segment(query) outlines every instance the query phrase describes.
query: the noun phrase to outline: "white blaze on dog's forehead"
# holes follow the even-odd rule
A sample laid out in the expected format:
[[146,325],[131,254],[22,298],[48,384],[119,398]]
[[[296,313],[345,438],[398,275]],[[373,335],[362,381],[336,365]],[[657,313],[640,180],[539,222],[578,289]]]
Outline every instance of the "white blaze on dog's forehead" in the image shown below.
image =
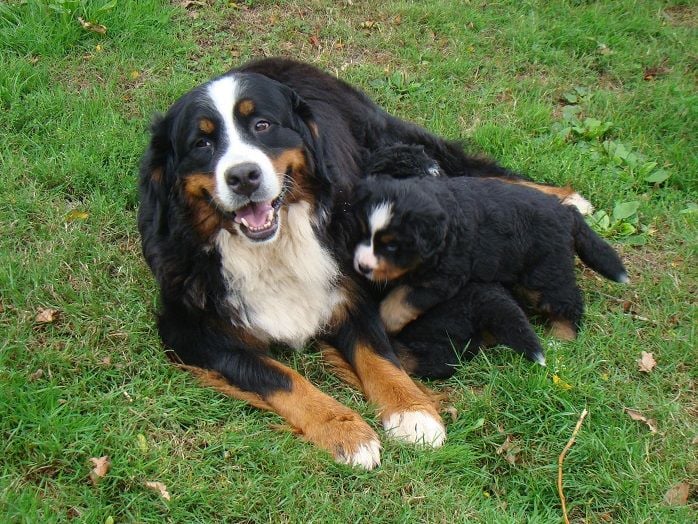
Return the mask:
[[382,202],[374,207],[369,214],[369,227],[372,236],[378,231],[384,228],[389,224],[392,217],[392,203],[386,202]]
[[273,200],[280,193],[281,186],[270,159],[261,149],[247,142],[234,122],[234,111],[235,105],[240,98],[242,87],[240,79],[233,76],[226,76],[212,82],[207,88],[207,93],[222,122],[222,132],[225,136],[221,144],[225,149],[215,165],[216,195],[213,196],[224,210],[232,211],[248,203],[248,199],[232,192],[225,179],[225,174],[228,169],[242,163],[253,163],[258,165],[262,173],[260,188],[252,196],[252,200],[259,201]]

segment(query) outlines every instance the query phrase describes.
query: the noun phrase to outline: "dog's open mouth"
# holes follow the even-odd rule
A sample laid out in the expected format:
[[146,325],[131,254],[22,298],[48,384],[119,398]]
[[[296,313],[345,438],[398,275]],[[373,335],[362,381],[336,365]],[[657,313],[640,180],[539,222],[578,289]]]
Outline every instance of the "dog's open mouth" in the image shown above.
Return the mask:
[[245,236],[251,240],[260,242],[272,238],[276,233],[279,227],[279,220],[278,213],[283,201],[283,192],[275,199],[270,201],[256,202],[251,202],[235,211],[234,221],[240,225],[240,230]]

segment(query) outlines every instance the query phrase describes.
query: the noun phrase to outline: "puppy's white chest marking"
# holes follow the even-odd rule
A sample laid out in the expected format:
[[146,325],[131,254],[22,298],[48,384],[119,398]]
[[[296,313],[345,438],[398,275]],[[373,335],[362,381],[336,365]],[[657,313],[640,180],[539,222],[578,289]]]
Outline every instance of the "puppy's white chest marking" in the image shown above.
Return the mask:
[[271,243],[254,244],[239,235],[235,236],[223,230],[219,232],[215,242],[222,259],[222,273],[229,290],[229,303],[242,314],[242,322],[262,340],[282,342],[299,349],[312,337],[318,334],[328,322],[335,307],[344,300],[343,292],[337,287],[339,268],[329,252],[319,242],[312,229],[309,204],[302,202],[288,206],[286,213],[282,211],[279,218],[282,222],[279,237]]

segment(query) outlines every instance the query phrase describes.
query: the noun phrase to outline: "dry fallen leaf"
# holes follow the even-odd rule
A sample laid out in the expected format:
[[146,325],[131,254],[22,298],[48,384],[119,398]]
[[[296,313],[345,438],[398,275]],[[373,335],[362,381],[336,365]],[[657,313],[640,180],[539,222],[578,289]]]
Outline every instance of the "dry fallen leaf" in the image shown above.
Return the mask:
[[93,457],[88,460],[95,466],[90,473],[89,478],[93,485],[96,485],[102,477],[103,478],[107,474],[110,469],[111,465],[111,461],[109,456],[104,456],[100,457]]
[[58,318],[59,314],[58,310],[53,309],[49,308],[39,308],[39,309],[35,317],[35,321],[41,324],[54,323]]
[[642,350],[641,354],[641,358],[637,360],[639,371],[647,373],[651,372],[656,365],[657,364],[654,358],[652,353],[649,353]]
[[107,32],[107,28],[103,25],[94,23],[86,20],[79,16],[77,19],[83,29],[100,34],[104,34]]
[[145,483],[146,487],[154,491],[158,491],[162,497],[166,500],[170,500],[171,497],[167,489],[166,485],[161,482],[147,481]]
[[656,420],[647,418],[638,411],[628,408],[624,408],[624,411],[629,415],[632,420],[639,421],[645,423],[649,428],[652,433],[657,433],[657,425]]
[[311,45],[313,47],[317,49],[320,47],[320,42],[319,38],[315,35],[311,35],[309,38],[309,42]]
[[29,381],[32,382],[37,380],[41,378],[44,374],[44,373],[43,369],[39,368],[33,373],[29,375]]
[[518,454],[522,449],[517,445],[514,442],[509,435],[507,435],[503,444],[496,449],[496,454],[500,455],[504,454],[504,457],[510,464],[515,465],[518,459]]
[[685,482],[681,482],[671,487],[666,493],[664,497],[664,503],[674,506],[686,505],[688,499],[690,488],[689,484]]

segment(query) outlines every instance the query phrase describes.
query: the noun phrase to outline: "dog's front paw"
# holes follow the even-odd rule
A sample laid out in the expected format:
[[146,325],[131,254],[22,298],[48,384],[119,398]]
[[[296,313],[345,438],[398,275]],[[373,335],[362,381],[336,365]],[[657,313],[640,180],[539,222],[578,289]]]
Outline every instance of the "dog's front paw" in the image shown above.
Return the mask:
[[395,412],[383,418],[383,425],[386,432],[390,437],[407,442],[419,444],[436,448],[442,446],[446,439],[446,429],[440,417],[434,415],[428,411],[417,410],[413,411],[407,411]]
[[310,440],[316,443],[331,453],[337,462],[370,470],[380,465],[380,455],[381,445],[377,434],[357,413],[349,412],[337,416],[331,420],[315,428],[311,433],[304,436]]

